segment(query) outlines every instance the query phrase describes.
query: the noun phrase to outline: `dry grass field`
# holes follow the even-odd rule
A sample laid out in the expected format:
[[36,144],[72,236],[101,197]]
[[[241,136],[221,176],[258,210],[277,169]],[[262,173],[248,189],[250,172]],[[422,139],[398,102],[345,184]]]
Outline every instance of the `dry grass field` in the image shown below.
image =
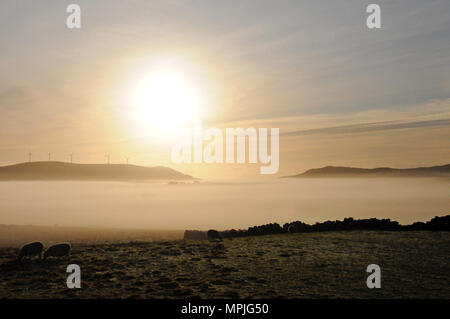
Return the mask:
[[[450,232],[400,232],[354,231],[273,235],[230,239],[218,242],[178,240],[164,241],[100,243],[72,243],[72,253],[70,258],[16,262],[17,248],[0,248],[0,298],[7,298],[450,298]],[[366,266],[373,263],[380,265],[382,273],[382,289],[368,289],[366,285]],[[73,262],[81,267],[81,289],[67,289],[66,284],[66,266]]]

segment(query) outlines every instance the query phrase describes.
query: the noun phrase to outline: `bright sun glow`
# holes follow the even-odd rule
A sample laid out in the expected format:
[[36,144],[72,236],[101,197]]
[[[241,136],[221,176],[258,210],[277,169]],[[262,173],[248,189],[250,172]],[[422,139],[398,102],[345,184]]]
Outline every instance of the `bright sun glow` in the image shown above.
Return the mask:
[[132,102],[136,112],[136,116],[151,130],[155,130],[159,132],[174,133],[178,129],[193,122],[195,120],[199,119],[199,99],[198,94],[191,83],[180,74],[172,71],[161,71],[150,75],[142,80],[138,85]]

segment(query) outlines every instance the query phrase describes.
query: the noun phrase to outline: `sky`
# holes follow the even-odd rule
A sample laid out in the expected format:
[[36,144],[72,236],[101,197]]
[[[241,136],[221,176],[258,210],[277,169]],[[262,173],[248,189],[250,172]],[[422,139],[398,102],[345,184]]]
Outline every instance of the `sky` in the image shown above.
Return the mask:
[[[153,128],[160,121],[156,113],[134,109],[132,101],[142,81],[158,69],[175,71],[195,90],[204,127],[233,128],[263,127],[280,129],[280,167],[277,176],[298,173],[310,168],[331,165],[369,167],[386,166],[403,168],[450,163],[450,4],[449,0],[345,1],[194,1],[124,1],[104,0],[38,1],[2,0],[0,6],[0,166],[27,161],[29,151],[35,160],[47,160],[50,152],[52,160],[68,161],[72,152],[76,163],[104,163],[109,153],[112,163],[130,162],[139,165],[165,165],[202,178],[259,177],[259,164],[175,164],[169,159],[174,137]],[[382,29],[368,29],[366,7],[373,2],[381,6]],[[68,29],[66,7],[73,2],[81,7],[81,29]]]

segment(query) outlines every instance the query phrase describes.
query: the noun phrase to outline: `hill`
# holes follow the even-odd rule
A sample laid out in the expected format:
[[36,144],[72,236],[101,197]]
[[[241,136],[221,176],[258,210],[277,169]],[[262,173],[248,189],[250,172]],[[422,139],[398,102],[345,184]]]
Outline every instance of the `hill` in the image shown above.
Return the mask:
[[193,179],[193,177],[182,173],[167,167],[160,166],[154,167],[148,167],[125,164],[76,164],[50,161],[48,162],[37,162],[23,163],[0,167],[0,181],[27,181],[50,180],[62,180],[115,181],[146,180],[155,180],[159,179],[164,180],[172,180]]
[[422,167],[403,169],[398,169],[386,167],[375,168],[371,169],[363,168],[328,166],[321,168],[307,170],[306,172],[299,174],[285,177],[297,178],[306,177],[450,177],[450,164],[445,165],[428,167]]

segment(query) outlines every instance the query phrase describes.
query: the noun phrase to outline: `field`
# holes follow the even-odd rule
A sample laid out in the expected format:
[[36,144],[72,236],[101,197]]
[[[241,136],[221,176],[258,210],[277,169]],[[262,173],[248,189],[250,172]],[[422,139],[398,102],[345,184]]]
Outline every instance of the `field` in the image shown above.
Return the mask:
[[[7,298],[450,298],[450,232],[393,232],[353,231],[273,235],[230,239],[219,242],[176,240],[162,241],[141,241],[106,243],[72,243],[72,255],[65,259],[34,260],[18,263],[14,260],[18,248],[5,247],[0,249],[0,298]],[[382,274],[381,289],[368,289],[366,285],[366,266],[373,263],[380,265]],[[81,289],[67,289],[66,284],[66,266],[73,262],[81,267]]]

